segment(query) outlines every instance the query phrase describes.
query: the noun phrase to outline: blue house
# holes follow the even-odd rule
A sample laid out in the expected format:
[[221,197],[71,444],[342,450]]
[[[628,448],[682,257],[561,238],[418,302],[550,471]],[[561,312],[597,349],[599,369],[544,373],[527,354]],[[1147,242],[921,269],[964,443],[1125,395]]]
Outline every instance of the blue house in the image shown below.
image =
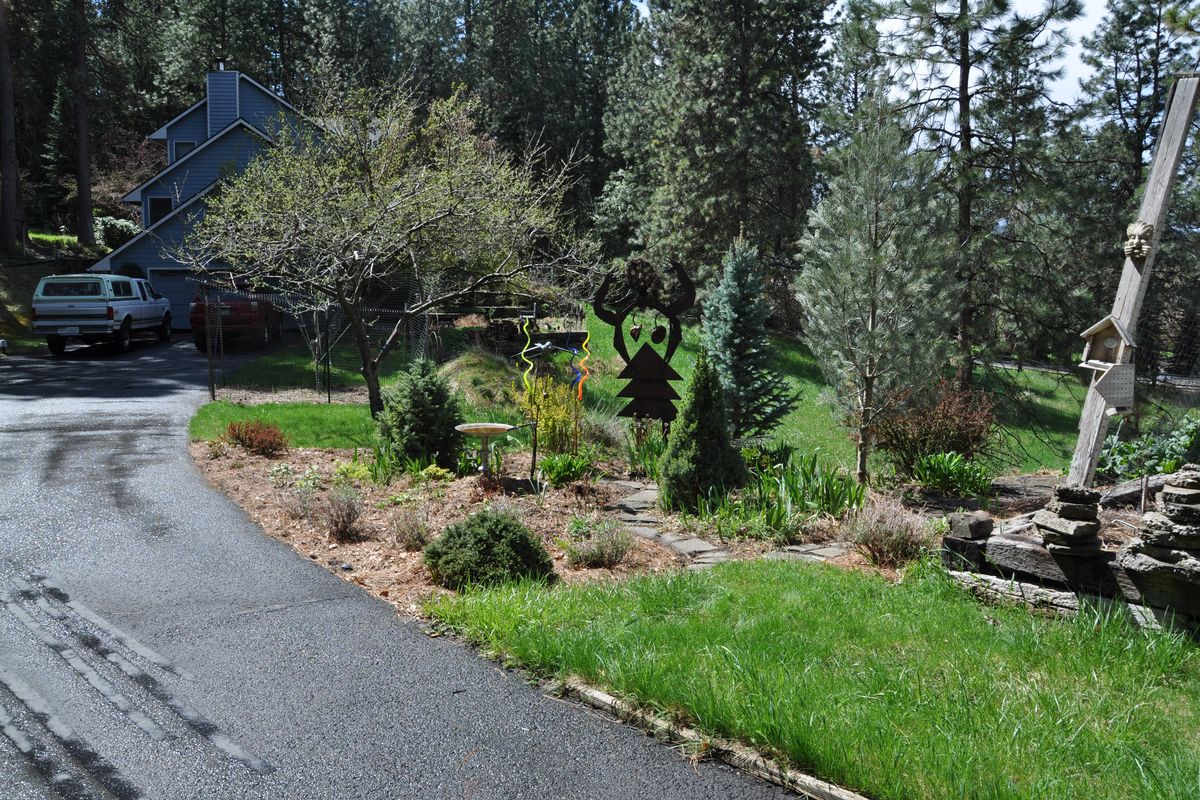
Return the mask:
[[188,329],[188,310],[196,285],[187,280],[191,273],[167,254],[187,233],[189,222],[203,212],[204,198],[224,175],[243,170],[256,153],[270,145],[281,114],[299,114],[292,105],[244,73],[222,70],[207,73],[207,95],[147,137],[166,142],[167,166],[124,197],[123,202],[140,206],[143,229],[138,235],[97,262],[91,271],[116,272],[139,268],[159,292],[171,300],[173,328]]

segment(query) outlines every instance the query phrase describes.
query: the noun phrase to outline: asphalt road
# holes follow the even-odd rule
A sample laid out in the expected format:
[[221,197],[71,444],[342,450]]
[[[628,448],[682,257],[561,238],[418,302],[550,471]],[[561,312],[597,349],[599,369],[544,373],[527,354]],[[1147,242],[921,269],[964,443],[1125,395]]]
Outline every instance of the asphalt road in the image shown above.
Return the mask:
[[121,357],[93,347],[72,351],[64,358],[0,358],[0,800],[35,798],[322,798],[768,798],[785,793],[716,764],[692,764],[671,749],[583,708],[550,698],[454,641],[428,638],[382,603],[265,536],[233,503],[205,484],[185,453],[187,419],[204,398],[204,361],[186,343],[139,343]]

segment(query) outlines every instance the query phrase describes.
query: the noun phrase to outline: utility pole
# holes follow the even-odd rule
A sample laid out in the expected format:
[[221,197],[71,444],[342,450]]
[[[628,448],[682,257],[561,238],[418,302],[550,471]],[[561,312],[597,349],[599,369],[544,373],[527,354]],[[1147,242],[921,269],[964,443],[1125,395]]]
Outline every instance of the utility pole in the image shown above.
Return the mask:
[[1082,366],[1093,369],[1094,373],[1081,414],[1078,439],[1068,478],[1068,484],[1084,486],[1092,483],[1111,415],[1132,409],[1134,378],[1135,335],[1178,168],[1194,115],[1200,88],[1200,74],[1188,73],[1177,77],[1167,104],[1137,219],[1129,226],[1122,274],[1110,317],[1084,332],[1088,342]]

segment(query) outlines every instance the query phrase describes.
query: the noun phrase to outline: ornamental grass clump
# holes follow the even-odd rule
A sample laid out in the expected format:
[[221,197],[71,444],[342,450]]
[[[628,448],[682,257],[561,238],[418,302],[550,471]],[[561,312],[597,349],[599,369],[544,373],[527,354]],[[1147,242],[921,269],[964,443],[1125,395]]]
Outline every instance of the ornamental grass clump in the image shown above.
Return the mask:
[[918,559],[935,544],[936,534],[931,524],[919,515],[907,509],[897,500],[890,498],[878,498],[858,511],[846,517],[842,524],[843,537],[848,541],[874,565],[893,568],[902,566]]
[[550,582],[554,575],[551,557],[540,540],[513,513],[494,509],[486,509],[446,528],[442,535],[427,545],[424,550],[424,560],[436,582],[445,587],[456,590],[468,586],[487,586],[528,579]]
[[633,545],[633,537],[617,520],[574,516],[568,526],[567,539],[560,543],[567,557],[569,565],[574,568],[613,568],[623,560]]

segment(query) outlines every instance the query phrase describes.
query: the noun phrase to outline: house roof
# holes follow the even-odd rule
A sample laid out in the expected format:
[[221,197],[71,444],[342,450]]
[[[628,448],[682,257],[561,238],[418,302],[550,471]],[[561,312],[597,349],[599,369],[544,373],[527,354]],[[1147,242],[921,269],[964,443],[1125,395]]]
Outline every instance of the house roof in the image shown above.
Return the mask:
[[1110,325],[1114,327],[1124,342],[1131,346],[1135,345],[1134,339],[1120,320],[1110,314],[1080,334],[1082,338],[1089,338]]
[[88,271],[95,272],[111,272],[112,259],[147,236],[152,234],[159,228],[199,200],[212,192],[220,181],[218,180],[211,183],[149,227],[141,231],[131,239],[96,262]]
[[302,114],[298,109],[280,95],[265,86],[248,75],[244,73],[238,72],[239,78],[247,81],[265,93],[270,97],[285,107],[298,115]]
[[122,198],[123,203],[142,203],[141,192],[150,185],[184,164],[236,128],[243,127],[260,136],[269,142],[273,141],[271,137],[260,129],[243,119],[239,117],[215,135],[210,137],[190,151],[183,157],[167,165],[161,170]]
[[148,136],[147,139],[156,140],[167,140],[167,128],[207,103],[207,98],[203,98],[192,105],[155,131]]

